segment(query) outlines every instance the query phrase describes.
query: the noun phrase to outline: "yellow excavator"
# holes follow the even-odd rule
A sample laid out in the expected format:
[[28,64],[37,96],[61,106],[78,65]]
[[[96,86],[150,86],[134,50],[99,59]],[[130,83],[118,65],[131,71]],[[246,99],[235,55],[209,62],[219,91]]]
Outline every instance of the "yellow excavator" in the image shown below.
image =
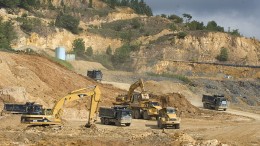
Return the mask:
[[[162,108],[161,107],[159,104],[159,102],[150,100],[149,94],[145,91],[144,84],[142,79],[140,79],[131,85],[127,94],[127,96],[119,96],[116,98],[116,102],[114,102],[114,105],[128,105],[129,107],[132,111],[132,117],[136,119],[140,119],[141,118],[149,120],[152,117],[156,117],[156,119],[158,115],[158,111]],[[135,93],[134,90],[138,88],[139,86],[141,89],[141,93]]]
[[94,86],[94,88],[90,91],[89,92],[89,88],[84,88],[70,92],[69,94],[59,100],[52,109],[37,109],[38,111],[40,110],[41,112],[36,112],[34,108],[29,108],[27,113],[22,115],[21,118],[21,123],[32,125],[57,125],[61,124],[61,115],[63,106],[68,103],[73,101],[87,97],[91,97],[90,109],[89,114],[88,121],[86,125],[86,127],[90,127],[91,126],[95,123],[96,119],[95,120],[95,115],[97,112],[98,105],[100,101],[101,93],[101,92],[98,86]]
[[142,96],[143,100],[149,100],[149,94],[147,94],[144,88],[144,84],[142,79],[140,79],[131,85],[127,94],[128,95],[121,95],[117,97],[116,98],[116,102],[113,103],[116,105],[129,105],[133,95],[135,88],[136,90],[139,86],[141,88],[141,92],[140,95]]

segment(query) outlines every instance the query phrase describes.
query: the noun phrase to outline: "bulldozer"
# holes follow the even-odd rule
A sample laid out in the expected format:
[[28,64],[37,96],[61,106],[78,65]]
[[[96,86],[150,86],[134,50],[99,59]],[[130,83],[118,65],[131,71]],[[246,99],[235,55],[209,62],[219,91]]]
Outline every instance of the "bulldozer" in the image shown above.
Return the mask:
[[61,117],[62,109],[64,105],[70,102],[87,97],[91,97],[91,99],[89,115],[87,124],[84,126],[89,127],[90,127],[95,124],[96,118],[95,120],[95,115],[97,112],[98,105],[100,101],[101,94],[100,90],[98,86],[94,86],[94,88],[93,89],[89,91],[89,88],[84,88],[76,90],[71,92],[67,95],[63,97],[57,102],[56,103],[52,109],[42,109],[40,113],[34,114],[33,109],[28,111],[27,113],[22,115],[21,118],[21,123],[32,125],[60,125],[62,124]]
[[177,118],[176,109],[174,107],[170,107],[168,106],[169,98],[170,97],[163,97],[159,100],[161,100],[162,106],[163,108],[159,110],[159,114],[157,120],[157,124],[158,128],[163,129],[163,128],[172,127],[176,129],[180,129],[180,122],[181,120],[178,116]]
[[[135,119],[143,119],[141,118],[148,120],[152,118],[153,117],[157,118],[158,114],[158,112],[161,108],[160,104],[156,101],[152,101],[149,96],[149,94],[145,91],[144,84],[142,79],[140,79],[134,83],[130,86],[129,90],[126,96],[119,96],[116,98],[116,102],[114,102],[114,105],[128,105],[129,107],[132,111],[132,117]],[[135,92],[134,92],[139,86],[141,89],[141,93]]]

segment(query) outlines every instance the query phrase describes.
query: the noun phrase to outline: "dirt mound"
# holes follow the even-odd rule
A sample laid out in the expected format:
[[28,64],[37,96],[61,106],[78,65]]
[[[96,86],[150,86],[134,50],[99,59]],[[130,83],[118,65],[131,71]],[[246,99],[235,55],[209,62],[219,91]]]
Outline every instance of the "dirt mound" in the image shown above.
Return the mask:
[[151,95],[151,97],[161,102],[162,106],[165,107],[169,106],[171,107],[175,107],[177,110],[177,115],[181,117],[191,117],[196,115],[200,115],[202,113],[200,109],[191,104],[182,94],[176,93],[167,93],[169,94],[157,95]]
[[[39,56],[35,55],[17,54],[2,52],[0,52],[0,103],[5,102],[29,102],[27,101],[35,102],[35,101],[43,105],[48,108],[52,108],[55,102],[66,95],[70,92],[77,89],[84,88],[95,85],[99,85],[102,94],[101,101],[102,99],[101,105],[112,105],[112,102],[117,95],[123,93],[124,91],[113,87],[113,86],[96,82],[89,78],[78,74],[63,67],[58,64],[51,61],[46,58]],[[87,106],[78,104],[72,103],[78,110],[87,108],[85,107]]]

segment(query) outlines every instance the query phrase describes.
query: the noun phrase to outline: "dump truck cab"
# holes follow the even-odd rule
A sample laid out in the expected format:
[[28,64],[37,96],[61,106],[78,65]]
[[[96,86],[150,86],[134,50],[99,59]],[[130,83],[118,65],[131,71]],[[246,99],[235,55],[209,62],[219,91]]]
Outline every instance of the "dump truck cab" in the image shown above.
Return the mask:
[[100,71],[102,70],[90,70],[92,71],[87,71],[87,76],[97,81],[101,81],[103,76],[102,72]]
[[177,118],[176,109],[172,107],[166,107],[159,110],[159,115],[157,121],[157,126],[162,129],[162,128],[173,127],[176,129],[179,129],[180,127],[180,122],[181,120],[178,116]]

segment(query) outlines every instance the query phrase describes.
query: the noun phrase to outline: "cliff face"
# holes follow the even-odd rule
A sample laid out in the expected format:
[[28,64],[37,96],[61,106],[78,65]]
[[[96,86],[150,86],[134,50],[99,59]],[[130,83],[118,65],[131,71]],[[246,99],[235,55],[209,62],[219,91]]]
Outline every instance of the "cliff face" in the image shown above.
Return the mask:
[[[227,48],[229,57],[227,63],[245,65],[260,65],[260,43],[258,40],[241,37],[235,37],[226,33],[198,31],[190,32],[188,34],[184,39],[180,39],[175,35],[179,32],[173,32],[167,29],[166,29],[159,33],[154,35],[143,36],[133,41],[142,44],[141,50],[133,55],[135,55],[133,66],[137,71],[141,71],[148,67],[150,68],[156,66],[159,62],[164,61],[168,62],[175,61],[211,62],[219,62],[216,58],[220,53],[221,48]],[[6,20],[13,20],[15,24],[16,28],[19,33],[17,40],[13,42],[12,47],[16,49],[23,49],[28,48],[43,49],[47,48],[54,49],[59,46],[64,46],[69,52],[72,48],[72,42],[78,38],[82,38],[85,42],[85,46],[87,47],[91,46],[95,52],[104,52],[109,45],[113,49],[120,47],[123,43],[120,38],[116,39],[107,38],[94,34],[88,33],[88,27],[94,27],[101,28],[103,23],[108,23],[113,21],[129,19],[140,17],[144,17],[144,16],[136,15],[132,9],[123,7],[125,8],[117,8],[109,13],[106,17],[101,17],[97,15],[85,19],[81,19],[80,26],[84,31],[78,35],[73,34],[64,29],[56,28],[50,33],[46,32],[46,35],[40,35],[36,33],[24,34],[20,28],[20,23],[15,20],[17,17],[21,17],[25,10],[18,10],[21,12],[17,15],[13,14],[8,14],[4,9],[0,9],[0,15]],[[51,3],[58,8],[63,3],[68,6],[75,7],[88,7],[88,0],[52,0]],[[107,7],[106,4],[98,0],[93,0],[94,7],[102,8]],[[39,17],[46,27],[50,24],[48,23],[55,21],[55,17],[46,19]],[[81,13],[75,13],[75,15],[81,18]],[[49,0],[42,0],[42,2],[48,4]],[[161,41],[161,37],[167,38]],[[149,16],[142,19],[149,19]],[[27,17],[36,17],[31,15],[30,15]],[[161,20],[158,25],[162,24]]]
[[[241,37],[237,37],[231,36],[225,33],[215,32],[205,32],[197,33],[187,35],[184,39],[178,39],[176,36],[167,38],[167,41],[162,41],[154,45],[147,45],[143,46],[141,50],[137,53],[135,55],[133,67],[139,72],[151,72],[158,73],[169,72],[179,74],[200,74],[202,69],[210,74],[211,70],[213,76],[219,74],[227,74],[232,75],[238,77],[259,77],[259,69],[253,69],[253,70],[246,68],[241,69],[231,68],[228,72],[227,68],[219,66],[213,67],[213,65],[192,65],[184,62],[194,62],[217,63],[222,63],[246,65],[260,66],[260,43],[258,40]],[[221,47],[227,48],[228,52],[229,59],[225,62],[219,62],[216,58],[220,53]],[[157,35],[148,38],[149,40],[158,39]],[[170,33],[165,34],[169,35]]]
[[249,39],[242,37],[236,37],[229,35],[225,33],[215,32],[211,32],[209,33],[205,33],[201,35],[197,34],[192,34],[187,36],[183,39],[177,39],[173,45],[169,45],[165,50],[164,55],[164,59],[167,60],[171,59],[176,60],[192,61],[207,62],[216,62],[216,56],[220,54],[221,47],[227,48],[229,56],[228,62],[239,64],[254,65],[260,65],[260,42],[253,39]]
[[84,40],[86,48],[90,46],[91,46],[94,52],[102,52],[106,51],[107,47],[110,45],[113,49],[121,46],[122,45],[120,40],[114,39],[104,38],[97,35],[90,34],[86,33],[79,35],[75,35],[65,30],[61,30],[61,31],[57,30],[57,32],[51,34],[46,37],[38,35],[37,33],[33,33],[28,36],[21,36],[12,46],[13,48],[22,49],[31,48],[35,50],[41,50],[47,48],[54,50],[56,47],[61,46],[65,47],[67,52],[68,51],[72,50],[72,44],[74,40],[78,38],[82,38]]

